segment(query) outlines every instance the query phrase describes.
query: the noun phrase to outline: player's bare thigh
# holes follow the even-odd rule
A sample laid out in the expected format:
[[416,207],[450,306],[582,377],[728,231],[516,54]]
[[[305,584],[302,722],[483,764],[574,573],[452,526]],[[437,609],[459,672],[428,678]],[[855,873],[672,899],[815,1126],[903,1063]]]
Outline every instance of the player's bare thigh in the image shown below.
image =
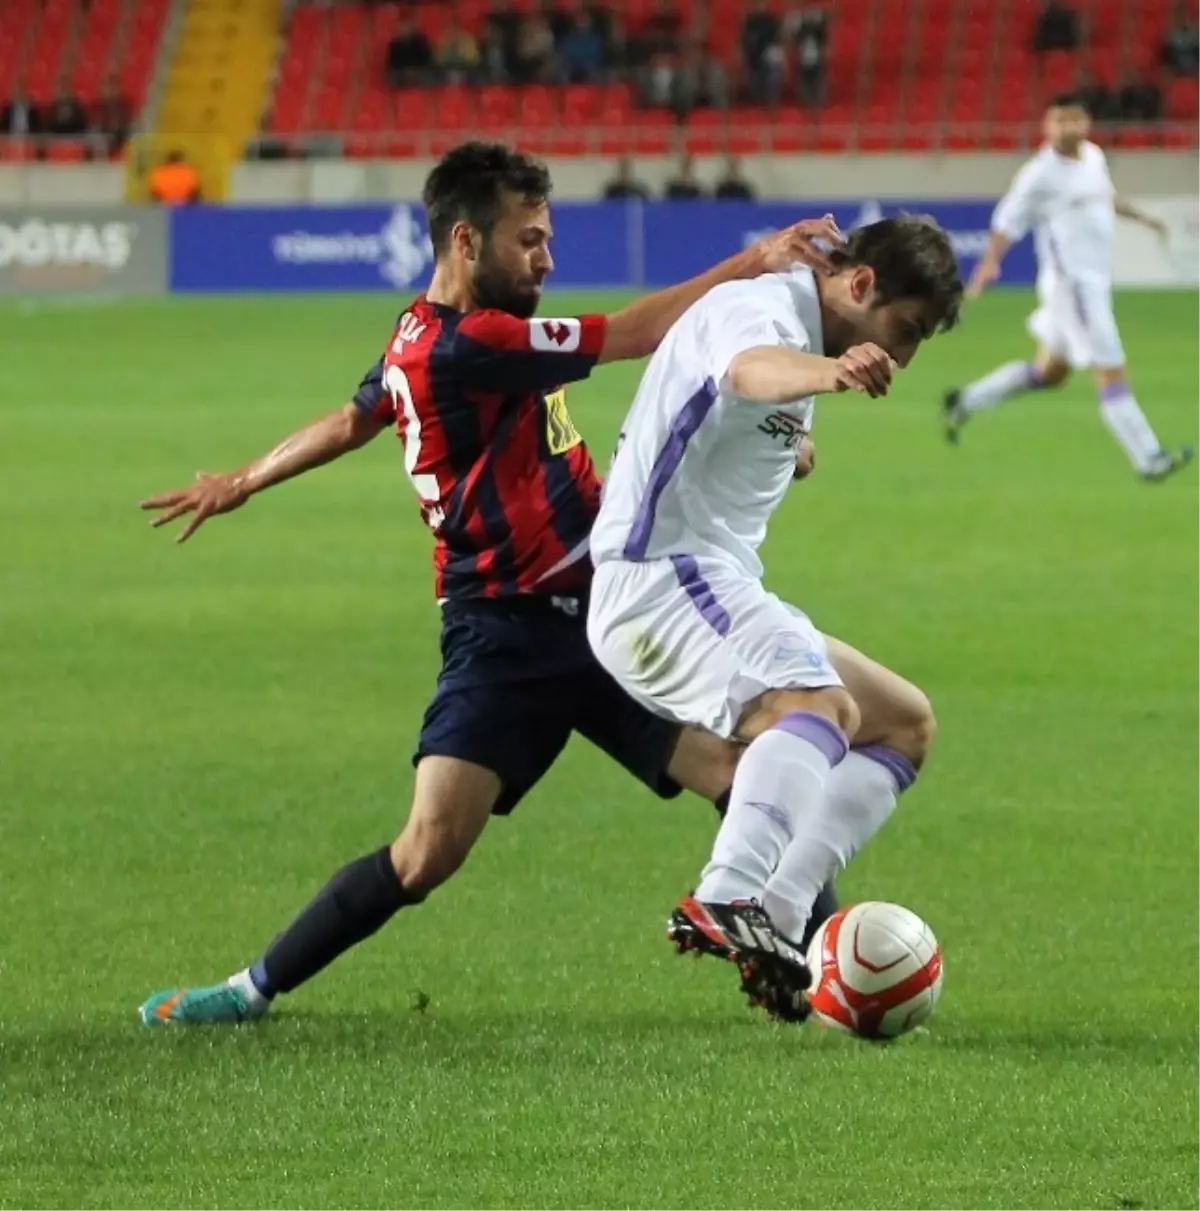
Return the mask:
[[744,747],[736,741],[723,739],[701,728],[681,727],[666,770],[667,776],[683,788],[713,802],[730,788],[738,760]]
[[495,772],[475,763],[451,756],[427,755],[417,764],[412,809],[403,829],[390,849],[393,866],[403,886],[412,894],[427,894],[454,874],[463,863],[486,825],[502,789],[501,779]]
[[829,659],[858,707],[860,721],[852,740],[855,745],[885,744],[906,756],[918,767],[933,744],[936,733],[936,721],[929,698],[915,685],[841,640],[826,635]]

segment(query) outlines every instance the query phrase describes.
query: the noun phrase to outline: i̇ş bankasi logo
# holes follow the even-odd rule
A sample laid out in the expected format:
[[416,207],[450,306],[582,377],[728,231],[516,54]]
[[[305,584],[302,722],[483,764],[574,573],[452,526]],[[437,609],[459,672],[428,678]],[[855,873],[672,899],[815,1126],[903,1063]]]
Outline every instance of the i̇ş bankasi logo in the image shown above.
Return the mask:
[[349,231],[323,233],[300,230],[278,235],[272,241],[272,251],[277,262],[300,266],[323,265],[375,265],[384,280],[396,286],[406,286],[418,279],[433,259],[432,242],[414,207],[401,205],[394,208],[388,221],[380,231],[366,233]]

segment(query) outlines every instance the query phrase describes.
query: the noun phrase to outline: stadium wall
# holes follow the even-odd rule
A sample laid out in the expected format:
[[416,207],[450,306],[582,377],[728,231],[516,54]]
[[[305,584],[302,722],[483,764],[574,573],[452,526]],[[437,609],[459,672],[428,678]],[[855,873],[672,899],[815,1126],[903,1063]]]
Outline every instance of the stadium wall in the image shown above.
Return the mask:
[[[746,174],[765,199],[801,199],[833,196],[920,197],[999,196],[1023,159],[1020,155],[963,153],[950,156],[889,155],[853,156],[751,156],[744,159]],[[430,161],[351,161],[323,160],[242,163],[234,169],[230,197],[232,201],[285,203],[367,201],[417,197]],[[118,204],[125,199],[126,175],[122,164],[0,165],[0,205]],[[1200,156],[1193,152],[1115,151],[1109,155],[1117,188],[1146,195],[1195,194],[1200,168]],[[557,196],[562,200],[595,200],[614,169],[610,159],[586,158],[553,160]],[[674,157],[637,159],[638,173],[652,190],[659,191],[676,163]],[[714,179],[721,160],[701,157],[697,162],[701,180]]]
[[[939,198],[1000,196],[1025,157],[1019,155],[968,153],[950,156],[891,155],[747,156],[742,161],[746,176],[764,200],[868,196],[884,198]],[[313,200],[339,202],[419,197],[422,183],[433,161],[314,160],[297,162],[243,163],[234,172],[231,199],[240,202]],[[1172,194],[1195,192],[1200,161],[1196,154],[1114,152],[1110,157],[1117,188],[1130,192]],[[595,200],[614,173],[612,159],[584,157],[552,160],[556,197],[561,200]],[[676,156],[635,159],[639,177],[657,195],[678,164]],[[696,157],[697,175],[702,182],[715,182],[723,164],[723,157]]]

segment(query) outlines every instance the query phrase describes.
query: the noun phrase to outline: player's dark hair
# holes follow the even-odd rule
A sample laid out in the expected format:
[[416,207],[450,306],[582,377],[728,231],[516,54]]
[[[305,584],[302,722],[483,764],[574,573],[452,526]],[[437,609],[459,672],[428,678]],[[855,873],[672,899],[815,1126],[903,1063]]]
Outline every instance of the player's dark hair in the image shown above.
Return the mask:
[[957,260],[947,233],[930,216],[905,214],[860,227],[851,232],[845,245],[832,254],[835,265],[848,268],[868,265],[875,273],[875,303],[884,304],[899,299],[920,299],[932,305],[940,331],[949,331],[958,321],[963,295],[963,285],[958,272]]
[[459,145],[443,156],[426,179],[422,197],[427,213],[431,240],[437,256],[447,251],[451,230],[457,222],[464,221],[487,236],[501,215],[505,193],[517,194],[527,205],[536,206],[548,202],[551,192],[551,180],[546,166],[534,157],[497,143],[471,141]]
[[1080,93],[1072,91],[1066,91],[1053,95],[1047,103],[1046,108],[1078,108],[1082,109],[1090,114],[1090,106],[1086,98]]

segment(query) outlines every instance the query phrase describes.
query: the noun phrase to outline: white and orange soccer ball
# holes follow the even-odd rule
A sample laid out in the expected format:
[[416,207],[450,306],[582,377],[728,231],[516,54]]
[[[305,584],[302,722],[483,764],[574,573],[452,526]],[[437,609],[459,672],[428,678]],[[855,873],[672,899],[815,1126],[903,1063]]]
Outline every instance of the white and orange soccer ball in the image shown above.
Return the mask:
[[941,947],[929,926],[913,912],[893,903],[867,901],[840,910],[821,926],[811,941],[807,956],[813,982],[809,997],[816,1021],[864,1038],[876,1040],[897,1038],[929,1018],[940,996],[943,979]]

